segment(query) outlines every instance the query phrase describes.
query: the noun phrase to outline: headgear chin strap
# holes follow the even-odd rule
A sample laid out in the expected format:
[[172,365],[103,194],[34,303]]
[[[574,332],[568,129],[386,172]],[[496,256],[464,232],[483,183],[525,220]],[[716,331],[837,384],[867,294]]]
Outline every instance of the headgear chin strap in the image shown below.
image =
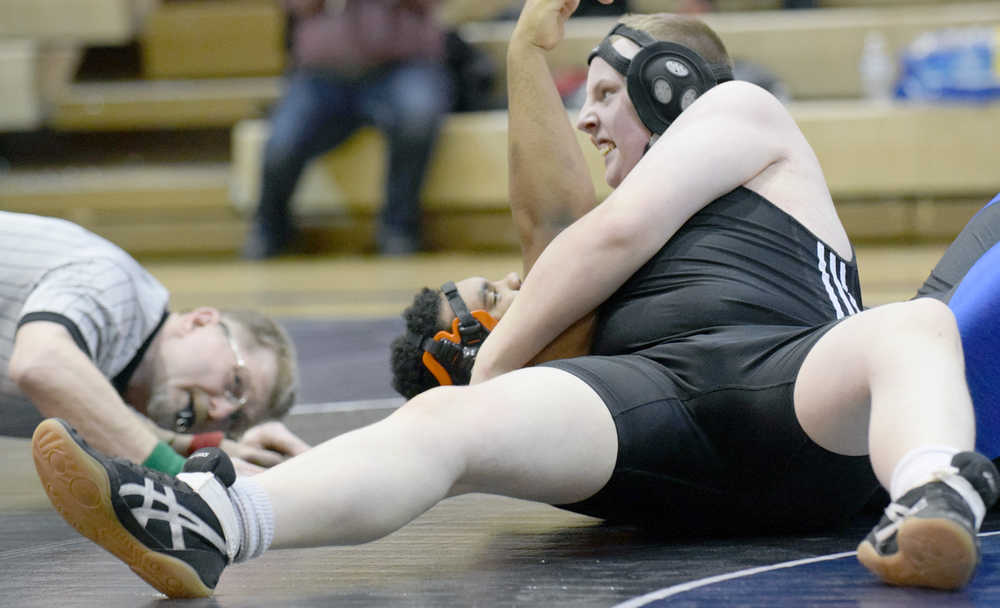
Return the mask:
[[[700,96],[715,85],[733,79],[731,67],[724,64],[710,64],[694,51],[680,44],[658,40],[646,33],[618,23],[588,56],[588,66],[595,56],[599,56],[625,77],[629,96],[643,124],[656,136],[663,133],[676,118]],[[641,47],[635,56],[630,60],[621,55],[612,45],[612,38],[615,34],[627,38]]]
[[441,385],[468,384],[477,353],[483,342],[498,322],[484,310],[475,310],[470,312],[459,294],[454,282],[449,281],[442,285],[441,289],[455,315],[451,325],[451,331],[440,330],[432,337],[423,337],[411,332],[407,335],[411,343],[424,351],[421,359],[422,363]]

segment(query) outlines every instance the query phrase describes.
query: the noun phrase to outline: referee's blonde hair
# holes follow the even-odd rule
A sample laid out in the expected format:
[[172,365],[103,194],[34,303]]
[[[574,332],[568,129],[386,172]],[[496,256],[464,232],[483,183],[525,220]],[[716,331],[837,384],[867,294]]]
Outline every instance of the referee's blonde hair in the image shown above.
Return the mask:
[[282,418],[294,405],[299,385],[297,354],[294,344],[286,330],[271,318],[257,311],[246,309],[225,309],[220,311],[223,317],[241,325],[252,338],[256,346],[269,349],[275,354],[277,365],[275,382],[261,419],[241,418],[236,422],[230,432],[239,435],[248,428],[265,420]]

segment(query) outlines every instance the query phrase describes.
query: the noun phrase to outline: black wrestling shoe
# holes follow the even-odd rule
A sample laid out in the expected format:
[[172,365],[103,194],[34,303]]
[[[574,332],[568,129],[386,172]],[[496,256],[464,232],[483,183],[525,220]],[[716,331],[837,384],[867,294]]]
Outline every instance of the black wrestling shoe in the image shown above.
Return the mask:
[[972,577],[980,559],[977,535],[980,524],[968,503],[956,488],[978,492],[987,510],[998,500],[998,473],[991,461],[975,452],[962,452],[952,459],[952,469],[938,475],[938,479],[913,489],[885,509],[885,515],[858,547],[858,558],[861,563],[885,582],[892,585],[929,587],[939,589],[956,589],[966,584]]
[[239,535],[235,511],[225,488],[236,480],[231,461],[219,450],[199,450],[186,462],[185,471],[175,477],[147,469],[122,459],[106,457],[90,447],[64,420],[47,419],[36,428],[32,442],[34,462],[44,488],[56,510],[79,532],[116,556],[153,587],[170,597],[201,597],[211,595],[225,566],[233,560]]

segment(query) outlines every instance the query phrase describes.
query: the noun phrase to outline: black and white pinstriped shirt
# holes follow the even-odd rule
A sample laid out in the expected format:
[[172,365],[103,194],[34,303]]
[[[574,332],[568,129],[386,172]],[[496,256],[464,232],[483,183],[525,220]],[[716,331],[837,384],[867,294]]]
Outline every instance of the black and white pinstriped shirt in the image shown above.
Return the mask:
[[161,284],[124,251],[110,242],[68,221],[32,215],[0,212],[0,370],[0,435],[29,435],[36,423],[41,420],[39,413],[9,378],[7,371],[16,332],[20,325],[33,320],[55,321],[66,327],[77,344],[93,361],[100,371],[122,391],[134,361],[165,318],[169,295]]

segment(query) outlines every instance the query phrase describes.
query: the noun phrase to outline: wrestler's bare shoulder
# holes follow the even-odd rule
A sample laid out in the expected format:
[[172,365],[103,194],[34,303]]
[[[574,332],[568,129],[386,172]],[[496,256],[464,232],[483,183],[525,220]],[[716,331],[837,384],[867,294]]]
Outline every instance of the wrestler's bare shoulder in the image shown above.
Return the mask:
[[705,93],[690,109],[696,114],[707,112],[714,114],[724,114],[734,119],[743,119],[774,128],[795,128],[794,121],[785,105],[769,91],[755,84],[744,81],[729,81],[716,86]]

